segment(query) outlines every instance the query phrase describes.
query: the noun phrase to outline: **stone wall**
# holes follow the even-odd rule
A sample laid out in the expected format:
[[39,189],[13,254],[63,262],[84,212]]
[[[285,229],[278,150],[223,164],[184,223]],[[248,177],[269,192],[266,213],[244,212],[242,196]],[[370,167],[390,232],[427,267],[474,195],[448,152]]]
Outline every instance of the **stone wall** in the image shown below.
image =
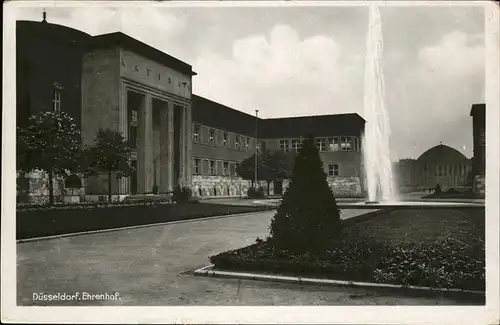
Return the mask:
[[[27,190],[30,198],[30,202],[39,204],[48,202],[49,198],[49,182],[48,173],[40,170],[35,170],[22,176],[19,172],[17,175],[18,191]],[[65,189],[64,178],[55,176],[53,183],[53,188],[54,198],[56,202],[66,201],[66,199],[70,197],[81,196],[85,194],[84,181],[82,178],[82,188],[78,189]],[[19,185],[24,182],[23,186]]]
[[338,197],[362,197],[362,189],[360,179],[359,177],[346,176],[346,177],[339,176],[337,177],[327,177],[327,181],[332,189],[335,196]]
[[[193,196],[200,197],[225,196],[246,196],[248,190],[251,186],[251,181],[245,180],[239,177],[223,176],[215,176],[193,175],[192,182],[192,190]],[[263,187],[265,192],[267,191],[267,182],[261,181],[259,185]],[[273,185],[271,182],[270,187],[270,194],[273,195]]]
[[[338,176],[334,177],[328,176],[327,181],[331,188],[332,188],[333,192],[336,197],[361,197],[363,194],[361,186],[360,178],[351,176]],[[288,188],[289,182],[288,180],[283,180],[283,192]]]

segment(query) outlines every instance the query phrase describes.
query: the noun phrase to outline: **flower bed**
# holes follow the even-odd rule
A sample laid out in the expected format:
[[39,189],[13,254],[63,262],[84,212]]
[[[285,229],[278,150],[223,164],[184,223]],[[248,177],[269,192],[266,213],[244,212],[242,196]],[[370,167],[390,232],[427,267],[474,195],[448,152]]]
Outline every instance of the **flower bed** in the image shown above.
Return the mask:
[[50,207],[43,208],[39,207],[17,211],[16,224],[17,222],[16,233],[17,239],[23,239],[80,232],[86,231],[108,229],[139,225],[151,224],[172,221],[192,219],[222,215],[262,211],[271,209],[265,206],[243,206],[216,204],[196,203],[190,202],[182,204],[171,204],[137,203],[114,205],[83,205],[76,207],[67,206],[63,207]]
[[344,228],[343,239],[332,245],[332,248],[322,253],[297,253],[275,248],[270,240],[258,240],[256,244],[243,248],[222,253],[211,257],[211,261],[217,269],[247,271],[318,277],[345,280],[394,284],[409,286],[421,286],[475,290],[485,290],[485,282],[484,209],[465,210],[450,210],[443,214],[435,211],[403,210],[392,211],[371,220],[360,222]]

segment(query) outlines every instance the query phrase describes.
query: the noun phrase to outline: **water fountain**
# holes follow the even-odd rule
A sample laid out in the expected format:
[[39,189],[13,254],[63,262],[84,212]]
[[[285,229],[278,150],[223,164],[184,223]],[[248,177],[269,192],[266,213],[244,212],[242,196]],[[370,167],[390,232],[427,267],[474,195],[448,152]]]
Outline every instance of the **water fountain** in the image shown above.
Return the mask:
[[381,19],[378,6],[371,4],[369,15],[369,26],[366,44],[366,55],[364,85],[364,116],[367,122],[365,127],[363,152],[364,166],[368,191],[368,202],[342,203],[341,206],[358,208],[362,205],[366,208],[389,207],[407,207],[448,208],[452,207],[473,208],[484,206],[484,202],[475,202],[471,200],[463,202],[445,202],[439,201],[431,202],[427,200],[406,201],[398,195],[392,168],[391,155],[389,140],[391,132],[389,115],[385,106],[385,84],[382,66],[383,42]]
[[363,150],[364,162],[368,192],[368,203],[377,203],[381,201],[390,202],[398,202],[398,197],[393,175],[389,143],[389,138],[391,133],[389,117],[387,110],[385,106],[384,79],[381,60],[382,60],[383,42],[381,21],[379,9],[376,5],[370,6],[369,25],[367,38],[364,86],[364,101],[366,125],[363,139],[364,145]]

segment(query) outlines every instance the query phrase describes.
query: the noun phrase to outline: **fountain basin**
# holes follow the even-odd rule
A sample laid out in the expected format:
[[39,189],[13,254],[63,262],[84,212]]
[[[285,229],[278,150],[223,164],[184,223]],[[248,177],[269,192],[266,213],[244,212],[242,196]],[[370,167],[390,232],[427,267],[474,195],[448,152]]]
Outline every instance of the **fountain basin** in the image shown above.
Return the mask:
[[398,208],[413,209],[430,208],[434,209],[439,208],[447,209],[452,208],[480,208],[484,209],[485,205],[484,202],[471,200],[467,202],[449,202],[427,201],[382,201],[378,202],[376,201],[354,202],[340,202],[336,205],[341,209],[375,209]]

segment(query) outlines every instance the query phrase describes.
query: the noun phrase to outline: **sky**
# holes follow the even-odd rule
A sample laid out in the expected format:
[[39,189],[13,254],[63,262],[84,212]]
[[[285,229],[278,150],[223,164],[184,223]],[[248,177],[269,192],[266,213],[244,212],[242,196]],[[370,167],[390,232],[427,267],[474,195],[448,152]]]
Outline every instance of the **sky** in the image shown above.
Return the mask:
[[[48,21],[82,30],[92,35],[120,31],[178,58],[191,65],[198,74],[193,80],[193,93],[250,114],[259,109],[259,117],[279,117],[347,113],[358,113],[363,117],[364,65],[368,19],[368,7],[359,6],[353,7],[318,6],[312,7],[155,7],[151,5],[132,8],[93,6],[84,7],[46,7]],[[469,115],[471,104],[485,102],[485,89],[484,8],[475,6],[413,7],[392,7],[380,7],[384,42],[383,67],[385,82],[385,104],[389,114],[392,133],[390,143],[392,160],[404,158],[416,158],[425,151],[441,142],[460,151],[469,158],[472,154],[472,119]],[[42,8],[25,8],[17,19],[41,20]]]

